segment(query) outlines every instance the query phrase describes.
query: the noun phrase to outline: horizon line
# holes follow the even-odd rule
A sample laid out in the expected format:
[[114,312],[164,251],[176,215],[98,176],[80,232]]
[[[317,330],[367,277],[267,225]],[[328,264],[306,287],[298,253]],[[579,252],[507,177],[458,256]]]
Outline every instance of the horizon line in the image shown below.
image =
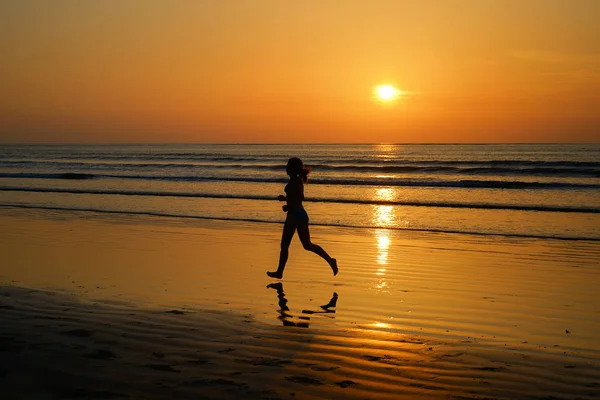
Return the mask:
[[308,145],[312,146],[317,145],[325,146],[330,145],[334,146],[345,145],[447,145],[600,145],[600,141],[592,142],[500,142],[286,142],[190,142],[49,142],[0,142],[0,146],[4,145],[13,146],[40,145],[108,145],[114,146],[123,145],[239,145],[262,146],[303,145]]

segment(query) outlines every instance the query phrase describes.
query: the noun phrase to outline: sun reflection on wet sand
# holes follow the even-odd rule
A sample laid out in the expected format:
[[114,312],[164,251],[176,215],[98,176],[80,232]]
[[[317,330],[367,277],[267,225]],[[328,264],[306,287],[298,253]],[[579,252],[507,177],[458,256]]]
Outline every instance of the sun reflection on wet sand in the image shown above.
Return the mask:
[[380,265],[375,274],[379,277],[378,278],[375,284],[375,288],[379,290],[386,290],[388,285],[385,279],[385,275],[387,271],[386,267],[388,263],[388,249],[390,244],[389,231],[382,229],[376,231],[375,234],[377,242],[377,263]]
[[[378,252],[377,263],[383,266],[388,264],[388,249],[390,244],[389,233],[387,230],[381,230],[376,231],[375,236],[376,234]],[[386,269],[384,268],[380,268],[377,274],[382,276]]]
[[372,324],[373,327],[380,328],[390,328],[391,326],[390,324],[382,322],[376,322]]
[[381,279],[380,279],[378,283],[377,283],[375,287],[378,289],[382,290],[388,288],[388,284],[383,278]]

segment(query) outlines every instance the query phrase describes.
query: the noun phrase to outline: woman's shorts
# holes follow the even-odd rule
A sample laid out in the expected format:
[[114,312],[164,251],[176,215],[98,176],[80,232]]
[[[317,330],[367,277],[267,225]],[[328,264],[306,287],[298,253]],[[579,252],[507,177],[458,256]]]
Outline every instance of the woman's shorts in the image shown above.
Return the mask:
[[309,222],[309,218],[307,213],[303,207],[299,207],[288,211],[288,218],[293,218],[297,221],[300,222],[304,222],[308,223]]

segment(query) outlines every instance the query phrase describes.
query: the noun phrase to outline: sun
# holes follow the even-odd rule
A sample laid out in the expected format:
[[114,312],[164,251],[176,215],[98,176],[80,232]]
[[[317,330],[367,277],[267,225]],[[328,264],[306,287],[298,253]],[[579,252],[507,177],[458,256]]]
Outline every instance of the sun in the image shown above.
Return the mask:
[[381,101],[387,102],[392,101],[398,98],[402,93],[400,90],[391,85],[386,84],[384,85],[379,85],[375,87],[373,91],[374,97]]

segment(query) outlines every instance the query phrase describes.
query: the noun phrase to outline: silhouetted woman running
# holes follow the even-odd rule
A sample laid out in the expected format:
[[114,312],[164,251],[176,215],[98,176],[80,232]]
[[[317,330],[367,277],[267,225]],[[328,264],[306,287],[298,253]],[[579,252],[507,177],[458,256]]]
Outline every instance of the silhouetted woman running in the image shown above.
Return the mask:
[[287,215],[283,229],[279,265],[277,271],[273,272],[267,272],[268,276],[273,278],[282,279],[284,270],[288,257],[288,251],[291,241],[296,230],[304,248],[315,253],[320,256],[328,262],[335,276],[338,272],[337,262],[335,258],[331,258],[323,248],[318,245],[311,242],[308,223],[309,219],[307,214],[303,207],[302,202],[304,199],[304,185],[307,181],[307,177],[310,169],[304,167],[303,163],[297,156],[289,159],[285,170],[291,179],[285,188],[286,196],[281,195],[277,196],[279,201],[286,201],[286,205],[282,207],[284,212],[287,211]]

